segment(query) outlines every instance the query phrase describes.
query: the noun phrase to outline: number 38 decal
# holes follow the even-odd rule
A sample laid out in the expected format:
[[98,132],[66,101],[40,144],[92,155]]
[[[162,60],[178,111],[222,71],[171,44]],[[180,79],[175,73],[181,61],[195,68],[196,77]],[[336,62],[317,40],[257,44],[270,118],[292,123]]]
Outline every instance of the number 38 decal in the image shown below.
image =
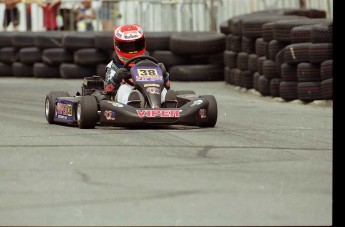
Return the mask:
[[138,68],[137,71],[136,81],[154,81],[158,82],[162,81],[163,78],[162,77],[161,72],[158,72],[157,69],[151,68]]
[[141,76],[154,76],[158,75],[157,70],[155,69],[138,69],[138,75]]

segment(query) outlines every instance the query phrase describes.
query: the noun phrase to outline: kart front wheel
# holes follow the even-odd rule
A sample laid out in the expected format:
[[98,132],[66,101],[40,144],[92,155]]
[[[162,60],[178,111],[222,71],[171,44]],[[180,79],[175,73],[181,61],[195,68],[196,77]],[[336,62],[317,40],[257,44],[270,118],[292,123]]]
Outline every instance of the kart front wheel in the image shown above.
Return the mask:
[[99,118],[98,111],[98,107],[96,99],[94,96],[82,96],[79,102],[78,102],[76,114],[77,121],[79,128],[84,129],[91,129],[95,128],[96,125]]
[[200,97],[205,98],[208,100],[209,104],[207,111],[207,119],[209,119],[205,122],[201,122],[200,125],[199,123],[200,127],[213,127],[216,125],[218,114],[217,102],[214,96],[212,95],[205,95]]
[[55,109],[56,103],[56,99],[60,97],[70,97],[69,93],[65,91],[52,91],[48,93],[45,100],[45,115],[46,119],[49,124],[53,124],[54,122]]

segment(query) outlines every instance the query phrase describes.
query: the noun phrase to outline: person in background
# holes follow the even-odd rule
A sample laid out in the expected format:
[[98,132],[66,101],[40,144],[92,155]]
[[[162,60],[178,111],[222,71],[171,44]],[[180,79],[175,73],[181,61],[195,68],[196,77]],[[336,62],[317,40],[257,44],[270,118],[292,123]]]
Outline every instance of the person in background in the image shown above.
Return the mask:
[[119,2],[106,0],[99,0],[100,2],[100,6],[97,12],[98,12],[98,19],[100,19],[102,23],[102,30],[105,31],[112,31],[114,26],[114,25],[118,24],[118,20],[121,19],[122,16],[120,12],[119,11]]
[[113,28],[111,18],[110,20],[111,8],[111,2],[107,1],[101,1],[101,6],[98,11],[98,20],[99,18],[102,22],[102,30],[105,31],[112,31]]
[[92,22],[96,17],[96,13],[95,9],[92,8],[92,4],[91,0],[83,0],[82,2],[82,6],[79,11],[77,16],[77,20],[79,24],[79,26],[85,26],[85,30],[84,28],[79,29],[79,30],[94,31],[94,30]]
[[306,9],[306,0],[302,0],[298,1],[300,2],[300,8],[302,9]]
[[41,0],[37,1],[38,6],[39,5],[43,8],[44,18],[44,26],[48,32],[49,31],[58,30],[57,19],[56,20],[58,13],[59,7],[61,3],[61,0]]
[[13,25],[13,29],[14,31],[18,31],[19,30],[18,28],[20,20],[20,15],[19,11],[17,7],[17,3],[18,3],[22,0],[1,0],[0,2],[3,2],[5,5],[4,17],[3,24],[3,29],[5,32],[12,21]]

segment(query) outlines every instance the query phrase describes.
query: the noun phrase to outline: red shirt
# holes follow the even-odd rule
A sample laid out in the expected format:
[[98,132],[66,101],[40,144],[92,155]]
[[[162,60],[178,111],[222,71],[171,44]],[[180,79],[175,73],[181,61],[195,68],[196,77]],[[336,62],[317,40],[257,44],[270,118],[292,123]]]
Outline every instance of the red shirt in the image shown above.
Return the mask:
[[50,3],[49,3],[43,8],[44,16],[44,27],[48,30],[52,30],[57,29],[57,24],[56,17],[58,13],[58,9],[60,5],[61,4],[57,4],[51,9],[49,9]]

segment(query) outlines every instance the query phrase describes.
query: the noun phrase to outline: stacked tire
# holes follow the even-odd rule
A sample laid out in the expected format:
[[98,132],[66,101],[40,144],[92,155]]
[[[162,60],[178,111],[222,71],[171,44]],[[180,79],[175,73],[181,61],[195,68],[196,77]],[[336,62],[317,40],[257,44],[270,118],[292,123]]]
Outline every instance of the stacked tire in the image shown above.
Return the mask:
[[233,85],[242,87],[249,89],[253,88],[263,96],[279,97],[286,101],[290,101],[298,99],[305,102],[324,99],[332,99],[332,76],[332,21],[325,18],[325,14],[323,11],[313,10],[308,11],[304,10],[288,10],[278,12],[279,15],[265,14],[267,15],[256,14],[244,15],[232,18],[228,20],[228,30],[222,22],[221,32],[226,33],[226,49],[224,53],[225,75],[225,82]]
[[169,50],[157,50],[153,51],[152,56],[156,58],[160,62],[164,63],[170,75],[170,80],[175,81],[215,81],[224,80],[224,73],[223,52],[225,48],[225,34],[214,32],[177,32],[172,34],[169,41]]

